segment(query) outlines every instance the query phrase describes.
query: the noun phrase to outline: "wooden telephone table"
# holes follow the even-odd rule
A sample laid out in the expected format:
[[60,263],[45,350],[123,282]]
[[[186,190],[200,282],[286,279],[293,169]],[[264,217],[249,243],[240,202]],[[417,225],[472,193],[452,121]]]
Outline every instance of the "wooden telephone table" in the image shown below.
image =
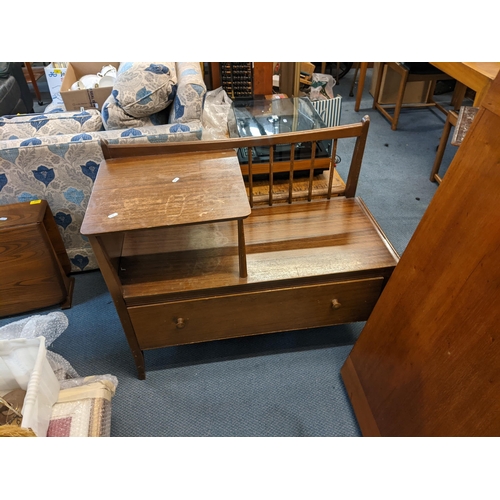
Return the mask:
[[[205,341],[337,324],[367,319],[399,258],[362,201],[353,196],[368,125],[367,123],[288,135],[298,141],[313,137],[323,140],[332,135],[357,137],[354,174],[348,182],[349,195],[311,201],[278,204],[251,208],[234,145],[283,141],[277,136],[220,141],[173,143],[156,150],[153,145],[136,145],[123,157],[109,157],[103,147],[105,159],[100,166],[81,230],[90,240],[102,273],[115,304],[141,379],[145,378],[143,350]],[[197,147],[213,149],[209,151],[196,151]]]

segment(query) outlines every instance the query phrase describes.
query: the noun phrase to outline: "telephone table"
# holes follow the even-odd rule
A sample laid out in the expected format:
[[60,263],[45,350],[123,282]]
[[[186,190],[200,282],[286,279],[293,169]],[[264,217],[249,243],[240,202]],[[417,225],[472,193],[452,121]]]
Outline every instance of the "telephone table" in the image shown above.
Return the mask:
[[[175,268],[162,257],[164,244],[171,240],[174,245],[184,238],[188,241],[194,225],[237,221],[237,232],[240,279],[247,277],[246,256],[243,221],[251,211],[235,150],[208,153],[189,153],[108,159],[101,163],[81,229],[82,234],[88,236],[118,313],[137,366],[139,378],[145,379],[144,358],[136,333],[137,328],[145,329],[143,324],[135,324],[128,308],[135,302],[146,296],[149,303],[161,302],[161,296],[165,291],[161,285],[161,277],[175,272]],[[127,293],[125,283],[135,282],[134,293]],[[213,234],[206,242],[210,246],[219,235]],[[183,328],[183,318],[176,318],[177,328]],[[194,254],[188,250],[178,253],[189,255]],[[121,258],[127,253],[126,265]],[[192,265],[196,269],[196,259]],[[182,279],[177,282],[182,286]]]

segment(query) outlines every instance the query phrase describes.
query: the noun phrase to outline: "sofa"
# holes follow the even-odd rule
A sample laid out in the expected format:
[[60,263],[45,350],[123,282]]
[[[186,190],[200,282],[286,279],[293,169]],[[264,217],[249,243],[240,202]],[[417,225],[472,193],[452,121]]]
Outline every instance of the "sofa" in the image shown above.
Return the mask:
[[12,114],[33,112],[33,100],[30,89],[24,75],[22,68],[22,63],[18,62],[0,62],[0,116]]
[[[102,112],[97,109],[85,109],[69,112],[62,105],[50,104],[43,113],[0,117],[0,205],[43,199],[47,200],[56,221],[71,263],[73,273],[99,268],[88,239],[79,233],[93,186],[103,156],[100,144],[103,138],[112,143],[126,144],[137,143],[162,143],[171,141],[198,140],[202,139],[202,114],[206,87],[199,62],[176,63],[121,63],[110,97],[102,107]],[[149,92],[149,78],[163,78],[168,70],[170,76],[166,95],[164,91],[165,84],[159,85],[161,92]],[[168,103],[167,107],[160,111],[152,105],[153,100],[158,105]],[[126,107],[127,94],[131,97],[132,106]],[[117,116],[121,114],[124,119],[121,123]],[[143,65],[139,69],[133,65]]]

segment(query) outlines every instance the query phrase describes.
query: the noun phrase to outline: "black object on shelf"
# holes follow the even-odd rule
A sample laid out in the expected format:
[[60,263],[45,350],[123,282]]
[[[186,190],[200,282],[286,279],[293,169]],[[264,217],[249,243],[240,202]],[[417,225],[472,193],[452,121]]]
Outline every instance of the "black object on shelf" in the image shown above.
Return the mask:
[[251,62],[221,62],[220,65],[222,87],[231,99],[252,98],[253,96],[253,66]]

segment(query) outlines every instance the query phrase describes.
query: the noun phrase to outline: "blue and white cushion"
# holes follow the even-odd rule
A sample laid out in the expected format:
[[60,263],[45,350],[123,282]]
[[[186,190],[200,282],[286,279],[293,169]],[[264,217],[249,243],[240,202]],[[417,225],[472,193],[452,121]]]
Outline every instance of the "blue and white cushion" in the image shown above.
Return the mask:
[[0,117],[0,140],[46,136],[92,132],[103,130],[103,125],[100,112],[94,108],[80,112],[47,113],[6,116]]
[[135,62],[133,63],[121,63],[111,92],[117,104],[129,115],[138,118],[148,116],[163,110],[172,102],[176,91],[177,83],[177,76],[174,62]]

